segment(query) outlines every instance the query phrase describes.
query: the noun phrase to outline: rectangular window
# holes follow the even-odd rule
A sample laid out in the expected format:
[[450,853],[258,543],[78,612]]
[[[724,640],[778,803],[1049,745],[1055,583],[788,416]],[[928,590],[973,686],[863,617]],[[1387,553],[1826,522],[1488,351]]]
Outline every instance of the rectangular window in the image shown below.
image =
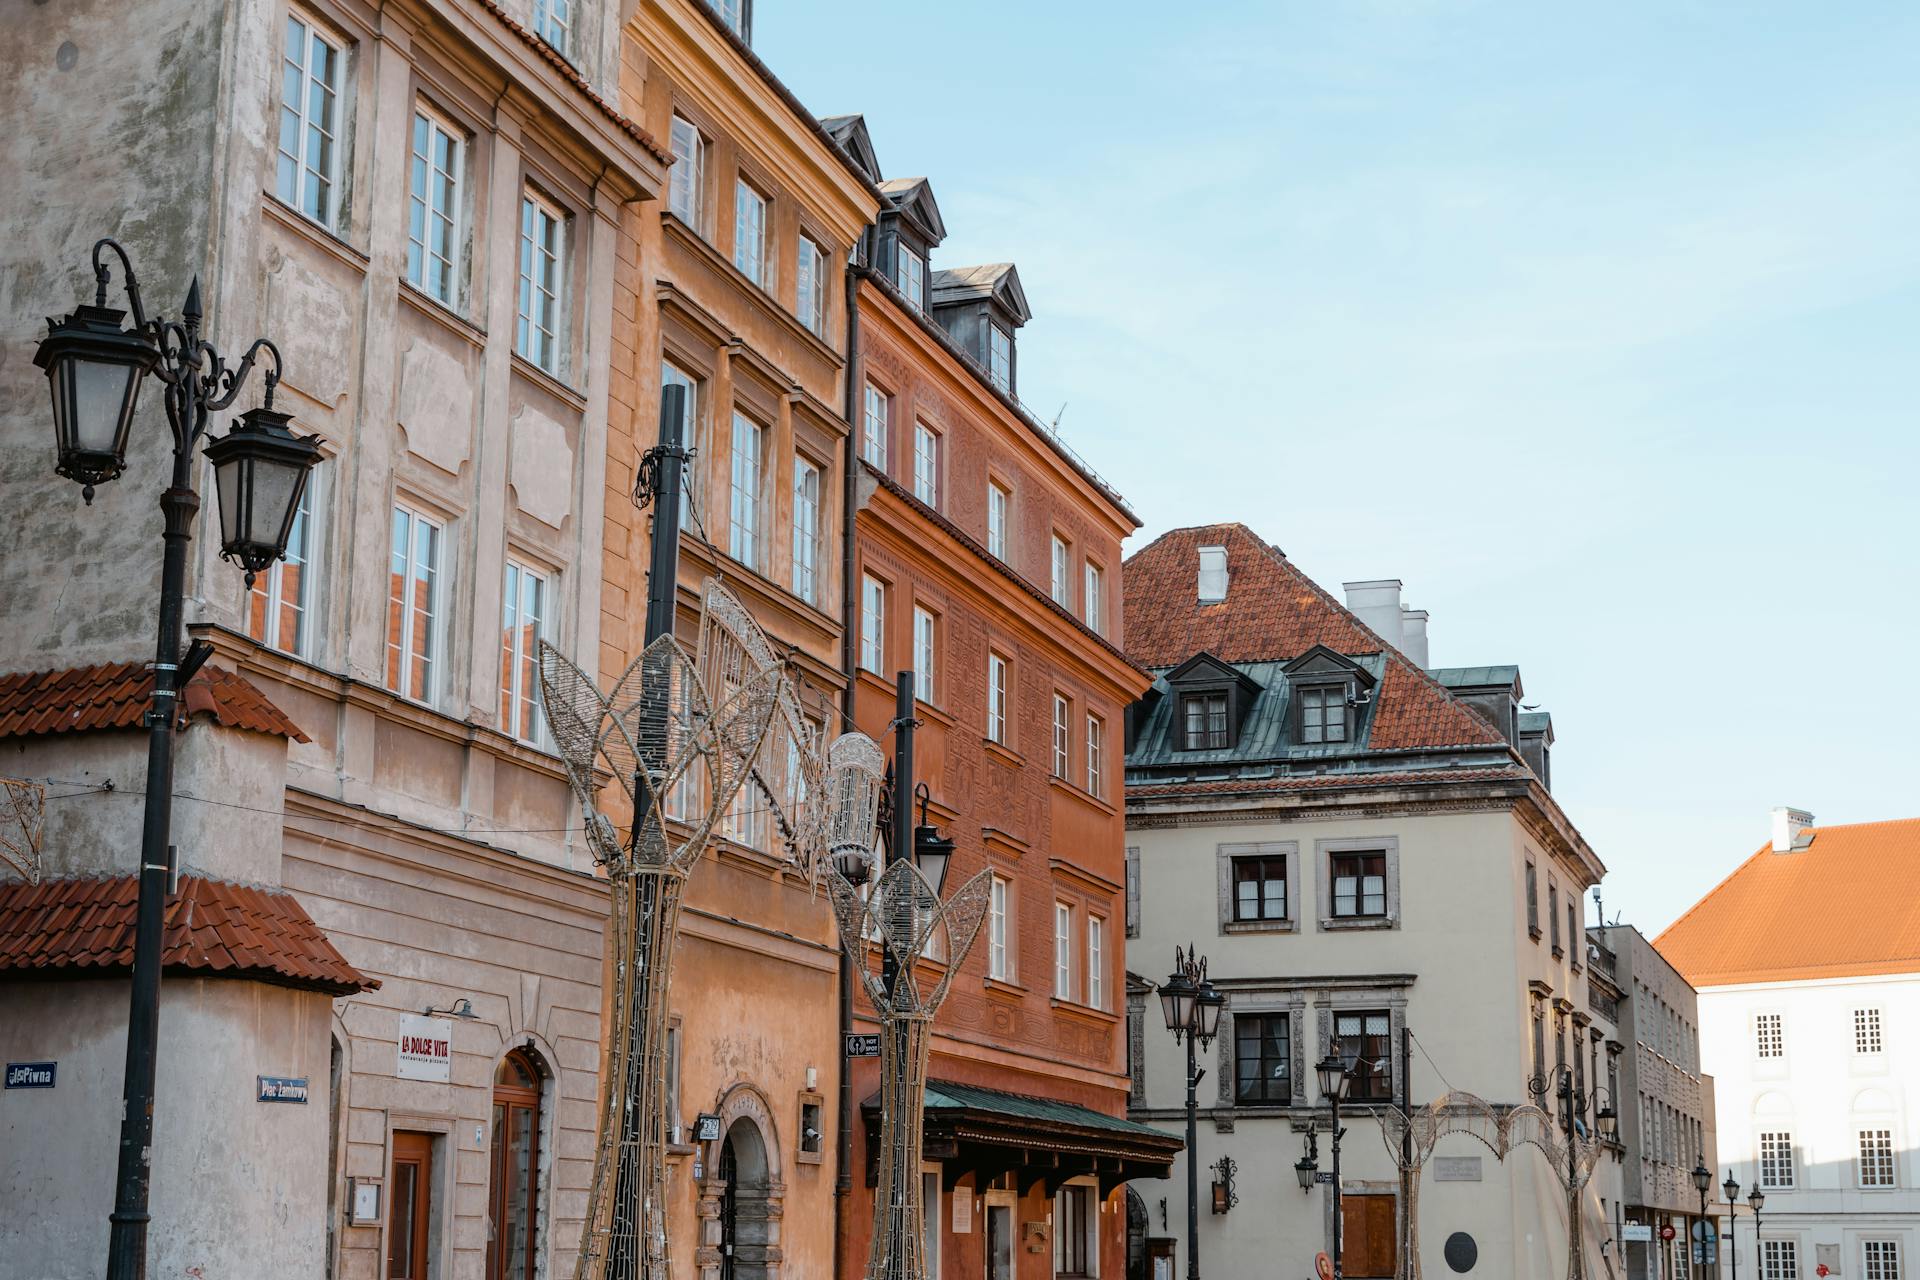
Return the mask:
[[452,305],[456,294],[461,231],[460,226],[465,138],[423,110],[415,112],[409,178],[409,208],[407,278],[410,283],[441,302]]
[[706,143],[697,126],[676,114],[672,118],[670,128],[670,147],[675,160],[670,172],[669,211],[696,232],[704,234],[704,174],[706,155]]
[[1762,1280],[1800,1280],[1797,1252],[1797,1242],[1790,1240],[1768,1240],[1763,1242],[1762,1265]]
[[914,665],[916,698],[931,705],[935,702],[936,652],[936,623],[934,615],[917,605],[914,610]]
[[992,879],[990,888],[989,935],[989,978],[1011,980],[1011,911],[1010,882],[996,875]]
[[938,508],[939,435],[923,423],[915,422],[914,472],[914,491],[916,498],[930,506]]
[[1055,975],[1054,996],[1062,1000],[1072,1000],[1075,994],[1073,984],[1072,955],[1073,938],[1072,909],[1069,904],[1057,902],[1055,914]]
[[685,411],[682,423],[681,445],[692,455],[682,469],[681,525],[687,529],[696,528],[696,518],[703,520],[705,515],[703,506],[704,490],[700,482],[702,471],[699,401],[700,381],[671,363],[662,361],[662,386],[679,386],[685,389]]
[[748,0],[709,0],[710,6],[728,29],[743,40],[748,39]]
[[877,674],[884,674],[885,585],[872,575],[863,575],[862,584],[861,647],[861,667]]
[[1290,1105],[1292,1098],[1290,1041],[1291,1035],[1290,1016],[1285,1013],[1236,1014],[1233,1020],[1236,1078],[1235,1101],[1242,1105]]
[[1097,798],[1102,797],[1104,792],[1103,776],[1104,768],[1104,723],[1102,718],[1089,714],[1086,721],[1086,791]]
[[1104,635],[1104,582],[1102,569],[1090,561],[1084,565],[1084,620],[1095,633]]
[[1083,1186],[1066,1186],[1056,1194],[1055,1217],[1055,1255],[1054,1276],[1059,1277],[1088,1277],[1093,1274],[1089,1269],[1091,1252],[1090,1243],[1093,1227],[1090,1188]]
[[1105,996],[1105,951],[1104,947],[1105,921],[1102,917],[1088,915],[1086,1002],[1092,1008],[1103,1010],[1107,1007]]
[[1391,1052],[1390,1015],[1385,1011],[1337,1012],[1334,1020],[1336,1037],[1345,1049],[1357,1049],[1358,1055],[1353,1068],[1349,1097],[1357,1101],[1388,1101],[1394,1097]]
[[1346,691],[1344,686],[1320,686],[1302,688],[1301,722],[1302,742],[1311,744],[1343,742],[1347,740],[1346,717]]
[[1182,700],[1185,748],[1189,750],[1229,747],[1227,707],[1227,696],[1223,693],[1187,695]]
[[1052,737],[1053,741],[1053,777],[1066,779],[1070,762],[1070,704],[1067,698],[1056,694],[1053,701]]
[[765,288],[767,283],[767,199],[743,179],[736,183],[734,243],[733,262],[754,284]]
[[440,582],[443,529],[435,522],[407,508],[396,506],[393,511],[386,679],[387,688],[417,701],[432,701],[442,646]]
[[1863,1243],[1864,1280],[1902,1280],[1898,1242],[1889,1240],[1885,1241],[1868,1240]]
[[989,553],[1004,562],[1008,560],[1008,519],[1010,507],[1010,493],[995,483],[989,482],[987,500],[987,548]]
[[1877,1007],[1857,1009],[1853,1013],[1854,1027],[1854,1052],[1858,1055],[1876,1055],[1881,1053],[1883,1044],[1880,1011]]
[[1562,951],[1557,885],[1550,883],[1548,897],[1548,911],[1551,949],[1557,957]]
[[279,199],[329,230],[335,227],[339,170],[340,97],[344,63],[343,51],[306,21],[289,16],[286,29],[275,191]]
[[1774,1059],[1784,1056],[1782,1015],[1775,1013],[1764,1013],[1757,1016],[1755,1022],[1756,1044],[1756,1056],[1763,1059]]
[[1069,585],[1071,558],[1070,544],[1056,534],[1051,538],[1051,584],[1050,593],[1053,600],[1064,607],[1070,607]]
[[805,459],[796,457],[794,467],[792,525],[792,588],[795,594],[811,605],[819,602],[818,558],[820,531],[821,470]]
[[1766,1189],[1791,1188],[1795,1185],[1794,1155],[1791,1132],[1782,1131],[1763,1131],[1759,1134],[1760,1170],[1760,1185]]
[[1234,898],[1233,917],[1235,921],[1275,921],[1288,919],[1286,855],[1271,855],[1254,857],[1235,857],[1231,861]]
[[1863,1129],[1858,1133],[1859,1152],[1857,1164],[1858,1184],[1864,1188],[1889,1188],[1895,1186],[1895,1162],[1890,1128]]
[[1011,392],[1012,372],[1012,336],[1000,325],[989,323],[989,350],[988,373],[993,385],[1003,391]]
[[1332,880],[1332,914],[1337,918],[1378,918],[1386,915],[1386,858],[1384,852],[1334,852],[1329,855]]
[[313,595],[313,559],[317,550],[317,532],[314,516],[323,473],[318,465],[309,475],[290,528],[285,556],[257,577],[249,593],[247,631],[253,639],[282,651],[304,657],[309,655],[310,632],[308,614]]
[[923,257],[896,238],[896,274],[895,283],[910,305],[918,311],[925,311],[926,265]]
[[537,35],[563,56],[570,56],[569,43],[572,13],[572,0],[535,0],[535,13],[534,30]]
[[733,421],[729,553],[747,568],[759,568],[760,513],[764,430],[757,424],[736,410]]
[[883,471],[887,469],[888,441],[890,432],[891,398],[869,382],[865,389],[865,403],[861,447],[861,455],[864,460]]
[[1537,872],[1534,862],[1528,861],[1525,865],[1525,883],[1527,903],[1527,921],[1530,934],[1535,940],[1540,936],[1539,917],[1539,907],[1537,887]]
[[561,321],[559,303],[562,290],[562,265],[565,219],[556,209],[531,194],[523,198],[516,333],[516,351],[535,365],[556,376],[560,371],[559,338]]
[[506,568],[503,607],[501,666],[501,722],[504,730],[517,738],[536,741],[540,734],[538,643],[543,637],[543,624],[547,609],[547,579],[542,575],[510,560]]
[[1581,949],[1580,942],[1582,935],[1576,920],[1576,903],[1577,895],[1570,893],[1566,906],[1567,928],[1567,938],[1571,968],[1577,973],[1580,968]]
[[1008,665],[1005,659],[996,654],[990,654],[988,662],[988,692],[987,737],[990,742],[1006,745],[1009,683]]
[[798,240],[797,265],[798,279],[796,297],[796,314],[806,328],[817,336],[824,337],[826,332],[828,287],[826,256],[817,243],[803,233]]

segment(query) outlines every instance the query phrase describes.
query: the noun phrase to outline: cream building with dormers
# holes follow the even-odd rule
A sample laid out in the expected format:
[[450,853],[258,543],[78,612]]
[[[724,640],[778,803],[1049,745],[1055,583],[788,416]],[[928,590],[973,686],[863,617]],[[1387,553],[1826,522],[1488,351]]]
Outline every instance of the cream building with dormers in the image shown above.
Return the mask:
[[[1294,1165],[1317,1142],[1318,1169],[1330,1172],[1329,1121],[1313,1072],[1333,1037],[1360,1042],[1363,1067],[1343,1117],[1344,1275],[1405,1276],[1407,1192],[1377,1116],[1409,1100],[1417,1107],[1455,1089],[1506,1107],[1530,1101],[1529,1080],[1562,1066],[1594,1102],[1617,1031],[1589,1010],[1582,898],[1604,868],[1545,787],[1546,727],[1521,720],[1512,668],[1427,673],[1423,615],[1400,606],[1397,582],[1349,584],[1349,610],[1244,525],[1175,529],[1125,562],[1126,636],[1130,653],[1157,676],[1152,692],[1128,716],[1128,958],[1135,1116],[1178,1134],[1184,1118],[1184,1061],[1147,986],[1171,970],[1176,945],[1196,944],[1228,1002],[1205,1066],[1198,1157],[1204,1196],[1224,1156],[1234,1161],[1237,1203],[1223,1214],[1202,1209],[1197,1245],[1205,1274],[1308,1275],[1315,1253],[1333,1248],[1334,1196],[1326,1184],[1303,1192]],[[1533,1279],[1567,1274],[1568,1197],[1540,1151],[1524,1146],[1502,1161],[1467,1135],[1446,1137],[1417,1179],[1417,1247],[1426,1273]],[[1184,1272],[1185,1168],[1133,1206],[1143,1274]],[[1587,1274],[1607,1275],[1620,1185],[1616,1148],[1604,1151],[1582,1208]]]
[[[1772,838],[1654,942],[1664,956],[1699,990],[1700,1060],[1714,1079],[1718,1124],[1714,1199],[1729,1172],[1743,1187],[1735,1235],[1742,1273],[1765,1280],[1801,1280],[1823,1274],[1853,1280],[1911,1280],[1920,1270],[1920,1031],[1920,819],[1818,827],[1805,811],[1774,809]],[[1764,1193],[1756,1270],[1754,1223],[1744,1196],[1757,1183]]]

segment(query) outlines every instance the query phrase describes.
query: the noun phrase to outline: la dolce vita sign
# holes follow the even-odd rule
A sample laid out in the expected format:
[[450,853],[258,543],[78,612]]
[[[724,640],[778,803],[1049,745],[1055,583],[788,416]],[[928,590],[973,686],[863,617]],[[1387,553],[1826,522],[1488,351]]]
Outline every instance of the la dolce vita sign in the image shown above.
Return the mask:
[[428,1081],[449,1082],[451,1078],[451,1046],[452,1024],[451,1019],[402,1014],[399,1021],[397,1074],[399,1078]]

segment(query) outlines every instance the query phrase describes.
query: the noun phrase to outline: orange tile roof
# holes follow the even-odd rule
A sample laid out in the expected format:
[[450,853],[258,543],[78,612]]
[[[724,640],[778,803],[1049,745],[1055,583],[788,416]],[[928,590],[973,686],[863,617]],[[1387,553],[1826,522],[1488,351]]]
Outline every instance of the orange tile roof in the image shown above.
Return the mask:
[[[1174,667],[1203,651],[1229,663],[1289,660],[1320,643],[1345,656],[1385,653],[1387,666],[1378,691],[1369,747],[1383,749],[1505,744],[1493,727],[1359,621],[1348,610],[1242,523],[1223,524],[1171,530],[1124,561],[1125,635],[1127,651],[1142,665],[1159,669]],[[1227,550],[1229,579],[1227,600],[1203,605],[1197,600],[1198,548],[1217,545]]]
[[644,129],[595,91],[584,75],[563,55],[537,34],[521,24],[494,0],[478,0],[480,7],[488,11],[563,78],[581,93],[608,119],[662,163],[671,164],[674,158]]
[[[142,663],[118,663],[0,676],[0,737],[140,727],[151,697],[153,679]],[[282,736],[304,743],[311,739],[245,677],[219,667],[206,666],[189,683],[182,698],[182,728],[199,715],[222,725]]]
[[1920,818],[1811,828],[1812,842],[1803,850],[1775,854],[1768,842],[1654,941],[1655,948],[1696,987],[1920,972]]
[[[353,969],[291,893],[183,875],[176,893],[167,899],[163,921],[163,964],[165,972],[241,978],[341,995],[376,989],[380,984]],[[48,880],[36,885],[0,883],[0,975],[85,978],[125,972],[131,969],[138,884],[132,875],[109,878]]]

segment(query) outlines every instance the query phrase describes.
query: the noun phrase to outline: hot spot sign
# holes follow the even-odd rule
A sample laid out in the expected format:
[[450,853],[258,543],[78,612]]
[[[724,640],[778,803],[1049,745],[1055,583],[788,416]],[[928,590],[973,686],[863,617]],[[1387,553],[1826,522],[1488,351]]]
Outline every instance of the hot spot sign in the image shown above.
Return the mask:
[[404,1079],[445,1082],[451,1080],[451,1047],[452,1019],[403,1014],[399,1019],[397,1076]]

